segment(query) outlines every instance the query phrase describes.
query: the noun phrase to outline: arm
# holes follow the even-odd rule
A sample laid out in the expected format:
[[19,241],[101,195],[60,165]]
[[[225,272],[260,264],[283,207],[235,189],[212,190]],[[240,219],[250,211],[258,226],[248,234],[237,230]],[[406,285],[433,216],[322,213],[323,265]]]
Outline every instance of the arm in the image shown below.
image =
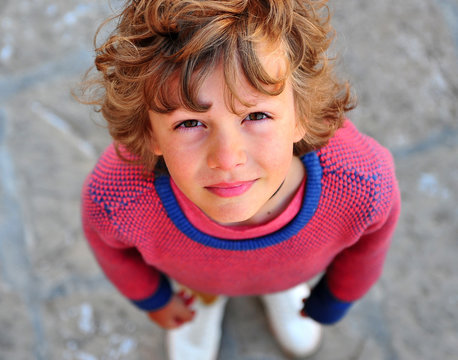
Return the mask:
[[[146,264],[137,250],[118,241],[106,231],[100,235],[90,223],[90,219],[85,212],[83,207],[83,228],[88,242],[98,263],[107,277],[119,291],[141,309],[149,311],[158,309],[162,307],[170,301],[172,294],[171,288],[168,279],[153,267]],[[105,230],[108,226],[103,226]]]
[[85,233],[97,260],[106,275],[115,286],[139,308],[148,312],[149,318],[163,328],[168,329],[176,328],[185,323],[192,320],[194,316],[194,312],[188,307],[193,300],[180,295],[173,294],[169,282],[165,276],[161,274],[154,268],[144,263],[139,253],[134,249],[113,248],[105,244],[94,231],[85,227]]
[[338,254],[327,270],[324,276],[311,292],[311,296],[305,301],[303,312],[315,320],[324,324],[331,324],[340,320],[349,309],[354,301],[362,297],[381,276],[383,266],[400,211],[400,197],[396,187],[393,192],[391,206],[385,216],[366,230],[359,240],[353,245]]
[[174,296],[167,277],[151,266],[145,263],[140,253],[133,247],[120,239],[120,235],[114,228],[104,207],[94,201],[89,195],[86,185],[83,190],[82,209],[82,220],[84,233],[97,261],[107,277],[121,293],[125,296],[135,305],[141,309],[147,311],[150,319],[162,327],[169,329],[177,327],[193,318],[193,312],[188,308],[193,300],[180,294]]

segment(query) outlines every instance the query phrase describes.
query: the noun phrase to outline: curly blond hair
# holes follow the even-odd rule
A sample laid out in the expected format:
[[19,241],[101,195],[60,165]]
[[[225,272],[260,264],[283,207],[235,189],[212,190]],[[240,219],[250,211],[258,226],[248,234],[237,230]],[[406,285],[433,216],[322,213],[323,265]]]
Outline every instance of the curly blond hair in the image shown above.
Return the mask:
[[[147,172],[157,168],[158,159],[151,151],[151,126],[147,110],[163,113],[171,112],[181,106],[194,111],[203,112],[208,109],[197,101],[198,91],[207,74],[222,62],[226,82],[232,97],[240,101],[235,90],[234,79],[241,70],[248,81],[257,91],[274,96],[282,92],[286,80],[290,79],[294,93],[297,119],[305,131],[304,139],[294,145],[294,154],[299,156],[325,145],[337,129],[342,126],[345,112],[352,109],[355,105],[348,83],[338,81],[326,53],[334,34],[326,0],[128,0],[120,13],[106,20],[99,28],[94,39],[95,44],[101,28],[112,21],[117,21],[116,27],[105,42],[96,48],[95,68],[99,71],[92,77],[87,72],[83,84],[83,103],[97,105],[96,110],[102,113],[108,124],[108,129],[115,142],[118,153],[122,158],[119,144],[144,165]],[[281,46],[288,64],[287,74],[279,78],[272,78],[264,69],[256,51],[256,46],[262,40],[272,45]],[[173,76],[179,82],[171,82]]]

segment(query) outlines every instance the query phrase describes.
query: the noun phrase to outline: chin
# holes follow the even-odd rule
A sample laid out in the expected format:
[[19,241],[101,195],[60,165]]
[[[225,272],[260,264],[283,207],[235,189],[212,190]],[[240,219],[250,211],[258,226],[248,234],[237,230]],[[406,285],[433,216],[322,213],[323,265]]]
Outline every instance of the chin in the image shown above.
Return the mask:
[[226,211],[219,214],[214,214],[214,216],[209,216],[212,220],[222,225],[227,226],[246,225],[250,223],[252,219],[255,214],[249,213],[247,212],[243,214],[239,211],[232,213],[230,211]]

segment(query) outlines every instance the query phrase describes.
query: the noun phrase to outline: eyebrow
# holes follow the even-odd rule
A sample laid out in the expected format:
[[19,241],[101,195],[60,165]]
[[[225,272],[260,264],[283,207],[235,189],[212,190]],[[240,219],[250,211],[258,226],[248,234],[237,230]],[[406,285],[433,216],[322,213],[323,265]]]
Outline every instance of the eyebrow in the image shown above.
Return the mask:
[[[250,94],[246,97],[249,98],[244,100],[245,104],[241,103],[233,93],[231,97],[235,102],[236,106],[230,106],[230,103],[226,102],[226,105],[229,105],[229,109],[235,114],[239,115],[244,112],[253,108],[260,105],[271,99],[275,99],[277,96],[271,96],[262,93],[258,91],[250,91]],[[199,112],[201,111],[196,111],[185,106],[181,100],[177,105],[179,106],[174,110],[170,113],[176,113],[180,111],[187,113],[197,114],[204,113],[210,110],[213,105],[213,101],[207,101],[198,101],[199,104],[205,107],[209,107],[207,111]],[[238,109],[238,111],[234,112],[231,110],[235,110]]]

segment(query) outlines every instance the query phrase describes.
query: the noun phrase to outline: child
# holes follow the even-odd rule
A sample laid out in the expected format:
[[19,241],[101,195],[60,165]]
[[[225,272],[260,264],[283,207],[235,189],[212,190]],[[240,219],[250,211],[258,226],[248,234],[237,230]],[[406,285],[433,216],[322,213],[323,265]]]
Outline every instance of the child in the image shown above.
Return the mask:
[[[168,354],[171,359],[216,359],[220,340],[222,316],[228,296],[260,295],[265,306],[271,327],[281,347],[292,356],[306,356],[316,351],[321,339],[321,324],[335,323],[343,317],[354,301],[362,297],[379,277],[399,213],[400,201],[391,154],[372,139],[359,133],[343,113],[355,107],[347,84],[337,81],[325,53],[329,45],[331,30],[325,1],[303,0],[140,0],[127,2],[109,39],[98,48],[95,63],[100,75],[87,84],[100,86],[90,103],[99,105],[114,141],[101,157],[84,184],[82,215],[85,234],[103,271],[121,292],[160,326],[168,330]],[[305,283],[318,275],[323,276],[310,293]]]

